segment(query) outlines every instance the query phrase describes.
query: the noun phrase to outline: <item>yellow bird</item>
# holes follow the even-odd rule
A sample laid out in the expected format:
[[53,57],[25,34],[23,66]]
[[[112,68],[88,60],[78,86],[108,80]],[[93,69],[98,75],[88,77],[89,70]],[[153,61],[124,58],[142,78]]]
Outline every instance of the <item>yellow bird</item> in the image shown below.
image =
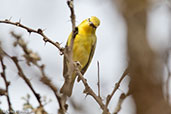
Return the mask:
[[[90,18],[86,19],[79,24],[78,27],[78,33],[75,38],[72,52],[73,50],[73,55],[72,57],[73,61],[77,61],[79,62],[81,66],[80,70],[83,75],[86,71],[91,61],[94,54],[95,49],[96,45],[96,36],[95,31],[96,33],[96,28],[100,25],[100,21],[97,17],[93,16]],[[60,91],[62,93],[68,96],[69,97],[71,96],[74,83],[76,76],[76,75],[77,74],[73,73],[70,80],[68,80],[66,76],[65,78],[65,81]],[[67,73],[68,69],[66,58],[64,56],[63,75],[63,76]],[[72,36],[72,32],[69,36],[68,40],[66,45],[69,46],[71,41]],[[79,82],[79,79],[78,80]]]

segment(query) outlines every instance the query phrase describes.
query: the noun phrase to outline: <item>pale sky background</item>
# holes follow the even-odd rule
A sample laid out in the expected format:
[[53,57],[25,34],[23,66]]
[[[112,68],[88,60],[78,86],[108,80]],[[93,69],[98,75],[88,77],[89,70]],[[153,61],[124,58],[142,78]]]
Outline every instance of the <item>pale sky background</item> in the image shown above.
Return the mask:
[[[101,89],[101,94],[104,99],[108,95],[114,87],[114,85],[122,74],[127,65],[126,44],[126,26],[124,20],[117,9],[116,5],[114,6],[110,0],[75,0],[74,6],[75,4],[76,21],[77,25],[83,20],[89,17],[93,16],[97,16],[101,20],[101,24],[97,30],[97,45],[94,57],[90,66],[84,76],[85,76],[93,90],[97,92],[97,61],[101,62],[100,63]],[[27,26],[35,29],[40,28],[45,29],[45,34],[54,41],[58,41],[64,46],[68,36],[71,31],[70,12],[65,0],[0,0],[0,20],[8,19],[12,17],[11,21],[15,22],[21,19],[21,23]],[[42,57],[42,61],[40,63],[46,64],[46,73],[49,75],[53,82],[58,88],[62,86],[64,80],[62,76],[62,63],[63,57],[59,55],[59,51],[55,47],[48,43],[45,45],[42,39],[39,35],[33,34],[29,35],[25,30],[12,26],[3,24],[0,24],[0,40],[3,41],[2,46],[11,54],[17,54],[11,46],[11,42],[14,39],[8,34],[12,30],[22,35],[29,44],[29,48],[30,48],[36,52]],[[169,31],[170,17],[166,2],[162,2],[162,3],[155,5],[150,10],[148,21],[149,25],[148,30],[149,41],[155,50],[159,51],[167,48],[169,43],[168,41]],[[32,98],[31,103],[35,106],[37,106],[37,102],[31,92],[23,81],[22,79],[18,78],[17,74],[16,69],[11,60],[6,59],[6,64],[11,66],[7,70],[8,79],[7,79],[11,81],[11,85],[9,89],[13,108],[16,110],[22,110],[23,101],[20,97],[26,96],[27,93],[31,94]],[[58,108],[58,105],[55,98],[53,94],[47,87],[43,85],[38,81],[40,73],[33,68],[29,68],[21,62],[21,63],[25,68],[25,73],[29,75],[33,85],[36,89],[37,92],[44,96],[47,96],[48,99],[52,99],[52,102],[45,106],[46,110],[50,113],[55,114]],[[74,90],[72,94],[72,98],[78,103],[84,105],[86,110],[85,114],[94,113],[98,114],[102,112],[98,105],[93,98],[89,96],[87,98],[83,93],[84,87],[82,83],[75,83]],[[128,87],[127,86],[130,78],[126,77],[123,81],[120,88],[114,96],[110,105],[110,110],[113,111],[117,102],[120,93],[127,91]],[[133,114],[135,113],[133,101],[130,96],[123,102],[122,109],[119,114]],[[7,109],[7,105],[5,97],[0,97],[1,105],[2,109]],[[80,112],[76,113],[69,106],[68,114],[80,114]],[[4,87],[3,79],[0,79],[0,87]],[[20,49],[19,53],[22,51]]]

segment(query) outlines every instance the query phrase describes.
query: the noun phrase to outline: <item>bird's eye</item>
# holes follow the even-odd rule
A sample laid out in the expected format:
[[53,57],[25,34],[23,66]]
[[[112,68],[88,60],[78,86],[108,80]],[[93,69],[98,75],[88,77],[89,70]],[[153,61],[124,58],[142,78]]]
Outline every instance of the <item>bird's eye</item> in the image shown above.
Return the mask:
[[90,19],[91,18],[88,18],[88,22],[91,22]]
[[90,18],[88,18],[88,21],[91,27],[92,26],[94,28],[98,28],[93,24],[95,23],[91,22]]

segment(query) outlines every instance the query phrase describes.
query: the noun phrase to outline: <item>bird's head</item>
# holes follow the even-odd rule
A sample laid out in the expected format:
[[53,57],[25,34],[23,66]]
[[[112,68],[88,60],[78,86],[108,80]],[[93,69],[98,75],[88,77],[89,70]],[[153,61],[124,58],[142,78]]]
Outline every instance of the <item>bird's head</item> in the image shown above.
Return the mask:
[[96,29],[100,24],[100,21],[97,17],[93,16],[92,17],[87,19],[87,21],[88,21],[90,26]]
[[83,22],[77,27],[81,29],[82,29],[86,32],[91,32],[89,33],[95,32],[96,28],[100,25],[100,21],[97,17],[93,16],[89,18],[84,20],[85,21],[81,21]]

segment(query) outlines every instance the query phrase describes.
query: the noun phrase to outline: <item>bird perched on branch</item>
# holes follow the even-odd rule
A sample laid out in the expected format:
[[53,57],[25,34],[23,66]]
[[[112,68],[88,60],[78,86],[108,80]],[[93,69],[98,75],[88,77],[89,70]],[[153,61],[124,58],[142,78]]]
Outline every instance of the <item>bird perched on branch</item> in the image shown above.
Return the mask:
[[[97,17],[93,16],[90,18],[86,19],[79,24],[78,27],[78,33],[75,37],[73,45],[73,51],[72,49],[73,54],[72,57],[73,61],[78,61],[80,64],[81,65],[80,70],[83,76],[86,71],[91,61],[94,54],[95,49],[96,45],[96,35],[95,33],[97,28],[100,24],[100,20]],[[70,80],[66,79],[69,77],[65,77],[65,76],[68,71],[68,63],[64,55],[63,75],[65,79],[65,81],[60,91],[62,93],[68,96],[69,97],[71,96],[74,83],[76,77],[76,73],[73,72],[73,73]],[[71,41],[72,36],[72,32],[69,36],[68,40],[66,44],[66,46],[69,46]],[[78,77],[78,81],[80,80]]]

